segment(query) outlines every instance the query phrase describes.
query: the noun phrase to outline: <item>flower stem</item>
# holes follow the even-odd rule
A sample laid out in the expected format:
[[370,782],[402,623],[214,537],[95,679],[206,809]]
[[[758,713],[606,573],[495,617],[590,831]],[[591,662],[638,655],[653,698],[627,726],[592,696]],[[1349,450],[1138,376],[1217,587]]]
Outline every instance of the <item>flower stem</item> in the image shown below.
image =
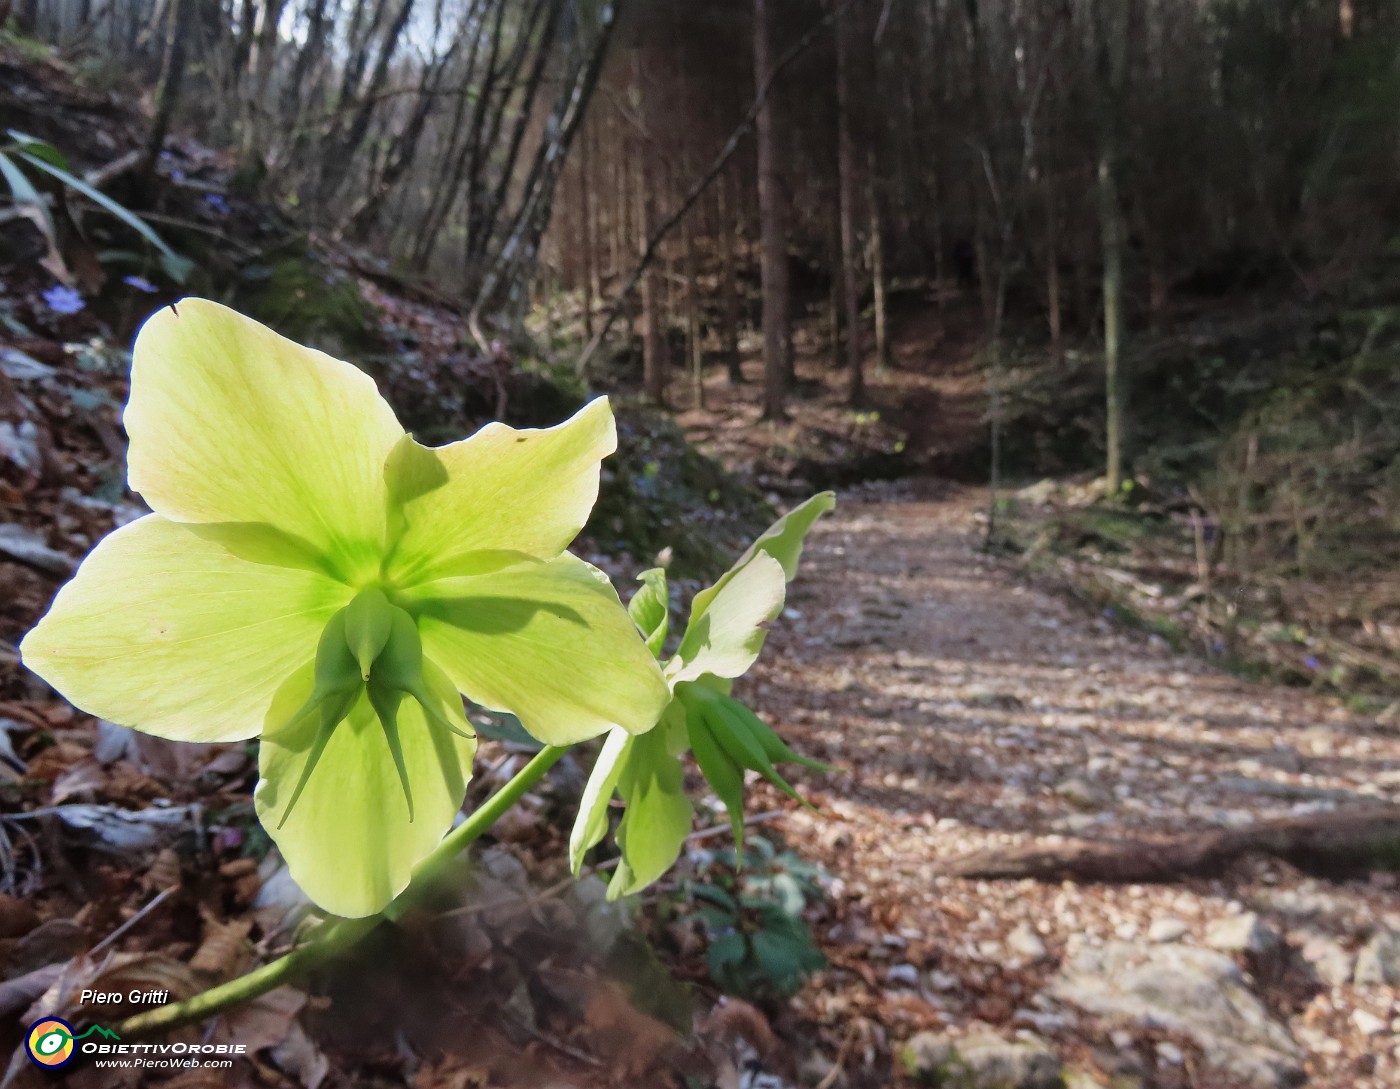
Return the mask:
[[461,851],[476,840],[522,797],[562,756],[566,749],[547,746],[490,798],[447,835],[416,869],[411,884],[379,915],[328,922],[319,927],[308,941],[285,955],[242,976],[181,1001],[170,1003],[131,1017],[115,1027],[121,1037],[144,1035],[194,1023],[257,997],[300,976],[354,945],[387,918],[397,918],[417,903]]

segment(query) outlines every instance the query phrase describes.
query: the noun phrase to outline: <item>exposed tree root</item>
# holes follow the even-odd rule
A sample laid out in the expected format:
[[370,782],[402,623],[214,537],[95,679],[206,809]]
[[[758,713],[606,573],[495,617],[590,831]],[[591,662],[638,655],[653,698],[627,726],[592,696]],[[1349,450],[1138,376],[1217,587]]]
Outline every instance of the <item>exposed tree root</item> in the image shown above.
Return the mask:
[[942,869],[952,876],[989,879],[1075,880],[1089,882],[1164,882],[1185,875],[1217,872],[1242,855],[1263,854],[1284,859],[1304,870],[1331,872],[1350,869],[1400,866],[1400,807],[1378,806],[1260,822],[1245,828],[1187,833],[1175,836],[1101,842],[1078,840],[1062,844],[979,852],[949,861]]

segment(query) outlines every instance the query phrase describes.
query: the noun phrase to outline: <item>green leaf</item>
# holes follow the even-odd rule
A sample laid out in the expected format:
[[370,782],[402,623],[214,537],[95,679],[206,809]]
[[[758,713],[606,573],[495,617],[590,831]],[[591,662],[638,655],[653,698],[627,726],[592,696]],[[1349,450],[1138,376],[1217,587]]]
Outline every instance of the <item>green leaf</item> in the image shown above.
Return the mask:
[[693,884],[690,891],[695,898],[706,900],[717,905],[732,915],[737,915],[740,909],[738,904],[728,892],[718,886],[707,884]]
[[642,573],[638,578],[643,584],[633,595],[628,605],[628,612],[653,654],[659,657],[669,629],[669,595],[666,571],[661,568],[655,568]]
[[66,158],[58,148],[47,142],[14,129],[6,129],[7,134],[19,145],[20,150],[43,159],[56,167],[66,170],[69,166]]
[[757,741],[768,758],[773,763],[792,762],[813,770],[827,772],[833,770],[830,766],[795,752],[759,717],[740,701],[729,698],[727,702],[727,709],[745,724],[749,732]]
[[803,540],[817,518],[835,506],[834,492],[823,492],[811,498],[782,517],[760,536],[721,579],[711,587],[697,594],[692,604],[690,622],[694,623],[709,607],[714,598],[733,577],[759,552],[768,553],[781,564],[788,582],[795,576],[802,551]]
[[51,175],[115,216],[146,240],[161,254],[177,262],[185,261],[159,237],[153,229],[136,215],[97,189],[46,158],[26,150],[19,153],[19,157],[39,169]]
[[25,175],[8,156],[0,152],[0,172],[4,177],[17,204],[26,206],[32,210],[30,219],[44,236],[52,253],[58,253],[56,229],[46,201]]
[[706,719],[702,705],[687,706],[687,727],[691,748],[701,771],[726,809],[734,833],[737,859],[742,862],[744,823],[743,794],[744,790],[743,771],[716,740]]
[[743,934],[736,932],[716,937],[711,941],[707,956],[711,975],[718,979],[724,976],[727,969],[743,962],[749,954],[748,941]]

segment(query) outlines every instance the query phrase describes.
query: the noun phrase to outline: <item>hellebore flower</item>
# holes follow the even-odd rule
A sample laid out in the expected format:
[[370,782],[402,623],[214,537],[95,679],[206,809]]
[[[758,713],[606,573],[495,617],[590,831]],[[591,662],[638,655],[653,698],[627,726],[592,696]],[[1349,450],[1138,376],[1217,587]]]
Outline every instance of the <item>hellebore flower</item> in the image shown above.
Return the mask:
[[644,732],[655,724],[669,696],[662,676],[602,572],[564,551],[583,525],[597,496],[600,460],[615,449],[615,427],[607,401],[598,398],[557,428],[524,431],[492,423],[464,441],[428,449],[405,433],[369,375],[211,302],[189,298],[149,318],[135,342],[127,426],[129,483],[155,511],[100,541],[22,645],[24,663],[87,712],[158,736],[193,742],[233,742],[261,736],[256,810],[302,888],[324,910],[347,917],[377,913],[408,884],[413,866],[440,841],[461,805],[476,748],[460,698],[510,713],[546,744],[568,744],[610,729]]
[[[759,717],[730,695],[732,680],[746,673],[761,652],[768,625],[782,611],[787,583],[796,573],[805,536],[818,517],[835,506],[834,494],[826,491],[794,509],[763,533],[724,576],[694,597],[688,626],[664,672],[673,696],[655,730],[637,737],[615,728],[606,739],[587,783],[570,840],[570,864],[577,875],[587,852],[604,838],[608,828],[608,805],[615,792],[626,806],[614,837],[622,855],[607,892],[610,900],[639,891],[672,867],[690,830],[693,809],[685,793],[680,758],[688,747],[727,811],[742,855],[744,773],[753,769],[795,799],[801,799],[774,766],[789,761],[820,769],[824,766],[794,753]],[[658,568],[641,575],[643,585],[629,602],[629,613],[653,653],[660,657],[670,627],[666,574]]]

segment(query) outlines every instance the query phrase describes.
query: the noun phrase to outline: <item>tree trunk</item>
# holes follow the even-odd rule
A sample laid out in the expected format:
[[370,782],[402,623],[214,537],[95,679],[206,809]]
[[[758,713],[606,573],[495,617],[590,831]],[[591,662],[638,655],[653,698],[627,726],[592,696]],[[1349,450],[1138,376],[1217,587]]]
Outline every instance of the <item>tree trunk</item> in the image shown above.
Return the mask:
[[[774,102],[771,93],[763,103],[756,120],[757,163],[761,244],[761,265],[765,388],[763,402],[763,418],[783,421],[787,416],[785,404],[789,364],[787,356],[789,293],[786,241],[775,142]],[[756,87],[764,87],[773,68],[769,0],[754,0],[754,66]]]
[[867,197],[869,216],[869,238],[867,244],[867,256],[872,283],[875,354],[877,373],[882,375],[890,368],[891,360],[888,335],[887,293],[884,241],[884,227],[876,149],[873,143],[867,155]]
[[720,250],[721,272],[721,349],[727,370],[729,385],[738,385],[744,382],[739,349],[739,298],[734,248],[734,237],[739,220],[730,206],[728,173],[721,176],[717,197],[718,211],[718,227],[717,234]]
[[186,41],[189,35],[194,0],[173,0],[168,15],[168,26],[160,79],[155,93],[156,107],[142,162],[137,172],[137,187],[145,191],[149,189],[181,90],[186,63]]
[[[639,253],[644,253],[646,244],[657,224],[658,149],[656,145],[655,108],[655,89],[648,86],[640,48],[634,56],[633,70],[644,131],[641,136],[638,160],[639,166],[640,218],[638,226]],[[666,349],[659,312],[662,305],[660,275],[656,262],[652,262],[644,272],[641,287],[644,393],[650,402],[658,406],[665,406],[667,380]]]
[[1046,246],[1046,280],[1047,314],[1050,342],[1051,361],[1058,366],[1063,360],[1063,330],[1060,273],[1059,267],[1058,212],[1052,178],[1047,176],[1044,185]]
[[850,81],[850,48],[849,43],[851,12],[848,8],[837,15],[835,24],[838,149],[838,194],[841,252],[841,273],[846,329],[845,344],[849,378],[848,399],[851,404],[859,404],[864,398],[864,357],[862,341],[858,275],[859,247],[856,225],[856,159],[852,129]]
[[578,209],[580,246],[581,252],[578,260],[582,303],[582,323],[585,339],[591,339],[594,330],[593,315],[596,268],[595,238],[590,177],[592,140],[590,131],[586,129],[582,135],[578,168],[578,184],[579,198]]
[[1122,0],[1096,0],[1094,9],[1097,56],[1098,107],[1100,112],[1098,179],[1098,214],[1103,253],[1103,305],[1106,423],[1106,479],[1108,494],[1115,497],[1121,488],[1125,466],[1123,430],[1126,412],[1126,387],[1121,370],[1121,349],[1123,290],[1123,228],[1118,183],[1118,104],[1121,98],[1126,56],[1126,12],[1120,6]]

